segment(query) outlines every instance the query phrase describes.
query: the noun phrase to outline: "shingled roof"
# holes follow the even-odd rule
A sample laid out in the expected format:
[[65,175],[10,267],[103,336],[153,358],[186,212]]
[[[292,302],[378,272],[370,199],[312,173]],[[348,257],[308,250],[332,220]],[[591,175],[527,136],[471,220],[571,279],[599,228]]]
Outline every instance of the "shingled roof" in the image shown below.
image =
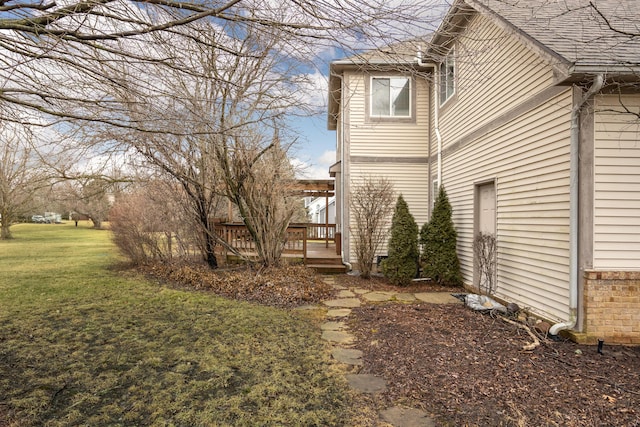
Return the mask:
[[430,39],[433,34],[427,34],[422,36],[398,42],[382,47],[374,49],[370,49],[348,57],[332,61],[332,64],[339,66],[352,65],[365,65],[369,66],[390,65],[397,67],[402,64],[415,64],[418,53],[428,49]]
[[550,54],[564,61],[569,68],[570,73],[608,72],[615,73],[637,73],[640,66],[640,2],[636,0],[466,0],[459,0],[449,13],[458,13],[468,6],[499,21],[516,32],[528,38]]

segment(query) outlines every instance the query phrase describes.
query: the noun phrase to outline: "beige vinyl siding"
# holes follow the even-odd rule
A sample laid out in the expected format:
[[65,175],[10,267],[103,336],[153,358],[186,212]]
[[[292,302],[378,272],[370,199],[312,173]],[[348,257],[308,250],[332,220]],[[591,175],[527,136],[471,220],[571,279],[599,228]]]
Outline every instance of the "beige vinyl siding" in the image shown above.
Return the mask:
[[[394,185],[395,196],[394,201],[400,193],[402,194],[409,207],[410,210],[420,228],[427,220],[428,194],[428,183],[427,164],[371,163],[351,163],[351,181],[352,185],[363,179],[367,176],[375,177],[386,177],[392,180]],[[353,239],[351,239],[350,246],[350,259],[355,261]],[[387,253],[386,242],[380,250],[381,255]],[[355,226],[352,221],[351,226]],[[389,218],[389,226],[391,221]]]
[[350,73],[345,75],[349,85],[349,120],[350,156],[396,157],[424,157],[428,155],[429,104],[428,85],[424,79],[416,78],[412,85],[412,90],[417,91],[415,112],[416,116],[415,122],[409,123],[394,122],[393,120],[382,122],[366,121],[366,103],[365,80],[371,77],[366,74],[356,74]]
[[640,112],[640,96],[598,96],[595,119],[594,186],[594,268],[601,269],[640,270],[640,121],[636,115],[623,114],[619,98],[630,111]]
[[543,90],[551,84],[553,77],[552,66],[526,47],[521,41],[490,22],[485,16],[477,14],[472,19],[464,33],[455,44],[456,67],[456,93],[441,109],[440,129],[443,136],[443,143],[445,147],[471,131],[493,120],[512,108],[517,104]]
[[343,78],[343,101],[344,105],[349,111],[349,120],[345,124],[350,131],[353,129],[363,125],[365,121],[365,75],[361,73],[345,72]]
[[[350,187],[367,176],[378,177],[386,177],[393,182],[397,194],[402,193],[420,226],[427,220],[428,210],[428,149],[429,121],[429,86],[424,79],[414,78],[412,89],[416,95],[413,99],[415,104],[413,120],[409,123],[387,119],[383,122],[367,119],[366,109],[366,79],[370,78],[369,74],[348,72],[344,76],[344,81],[347,86],[344,100],[348,110],[346,126],[349,151],[348,165],[343,170],[348,171],[348,179]],[[348,262],[356,263],[353,240],[349,233],[349,241],[344,249],[348,257]],[[379,254],[387,254],[386,243]]]
[[568,310],[569,244],[569,133],[571,94],[569,89],[500,127],[464,145],[454,153],[447,153],[443,159],[443,181],[453,208],[453,218],[458,234],[458,248],[464,280],[468,284],[473,283],[474,184],[495,179],[497,204],[498,278],[497,295],[508,301],[513,301],[545,317],[555,320],[564,319]]

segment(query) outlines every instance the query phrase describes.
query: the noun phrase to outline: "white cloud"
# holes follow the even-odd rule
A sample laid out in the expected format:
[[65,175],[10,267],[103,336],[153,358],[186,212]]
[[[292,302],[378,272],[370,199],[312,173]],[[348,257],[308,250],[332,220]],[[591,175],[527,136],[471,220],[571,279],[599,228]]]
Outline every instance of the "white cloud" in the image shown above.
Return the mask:
[[336,159],[336,151],[334,150],[327,150],[322,154],[318,160],[318,163],[323,165],[330,166],[335,163]]
[[329,167],[336,162],[335,161],[336,152],[334,151],[327,150],[314,162],[303,160],[299,158],[294,158],[290,160],[296,171],[296,177],[300,179],[330,179],[329,172]]
[[312,73],[299,75],[293,78],[293,81],[297,83],[298,87],[297,97],[302,105],[310,106],[314,109],[325,109],[327,104],[328,82],[328,78],[319,71]]

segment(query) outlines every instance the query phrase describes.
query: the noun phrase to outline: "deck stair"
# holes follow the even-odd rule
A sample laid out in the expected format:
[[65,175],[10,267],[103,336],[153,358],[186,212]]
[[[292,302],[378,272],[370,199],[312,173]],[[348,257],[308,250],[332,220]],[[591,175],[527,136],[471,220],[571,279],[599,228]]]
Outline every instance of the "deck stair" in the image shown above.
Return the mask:
[[347,269],[339,255],[331,255],[323,254],[321,255],[309,255],[307,258],[306,266],[315,270],[319,274],[341,274],[346,273]]

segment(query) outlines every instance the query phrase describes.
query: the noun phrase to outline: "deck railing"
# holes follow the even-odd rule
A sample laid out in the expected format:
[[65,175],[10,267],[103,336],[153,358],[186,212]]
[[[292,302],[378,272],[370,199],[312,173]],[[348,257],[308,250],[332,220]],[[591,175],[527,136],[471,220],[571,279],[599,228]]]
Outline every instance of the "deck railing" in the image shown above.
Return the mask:
[[327,239],[331,242],[335,242],[335,236],[336,224],[328,224],[308,223],[304,225],[306,225],[308,232],[308,239],[313,240],[323,240]]
[[[291,224],[287,229],[284,252],[286,254],[300,255],[306,263],[308,240],[323,240],[327,242],[335,242],[335,224],[316,224],[307,223],[303,224]],[[255,243],[245,225],[241,223],[220,223],[215,225],[216,235],[225,241],[232,247],[241,253],[249,255],[255,252]]]

